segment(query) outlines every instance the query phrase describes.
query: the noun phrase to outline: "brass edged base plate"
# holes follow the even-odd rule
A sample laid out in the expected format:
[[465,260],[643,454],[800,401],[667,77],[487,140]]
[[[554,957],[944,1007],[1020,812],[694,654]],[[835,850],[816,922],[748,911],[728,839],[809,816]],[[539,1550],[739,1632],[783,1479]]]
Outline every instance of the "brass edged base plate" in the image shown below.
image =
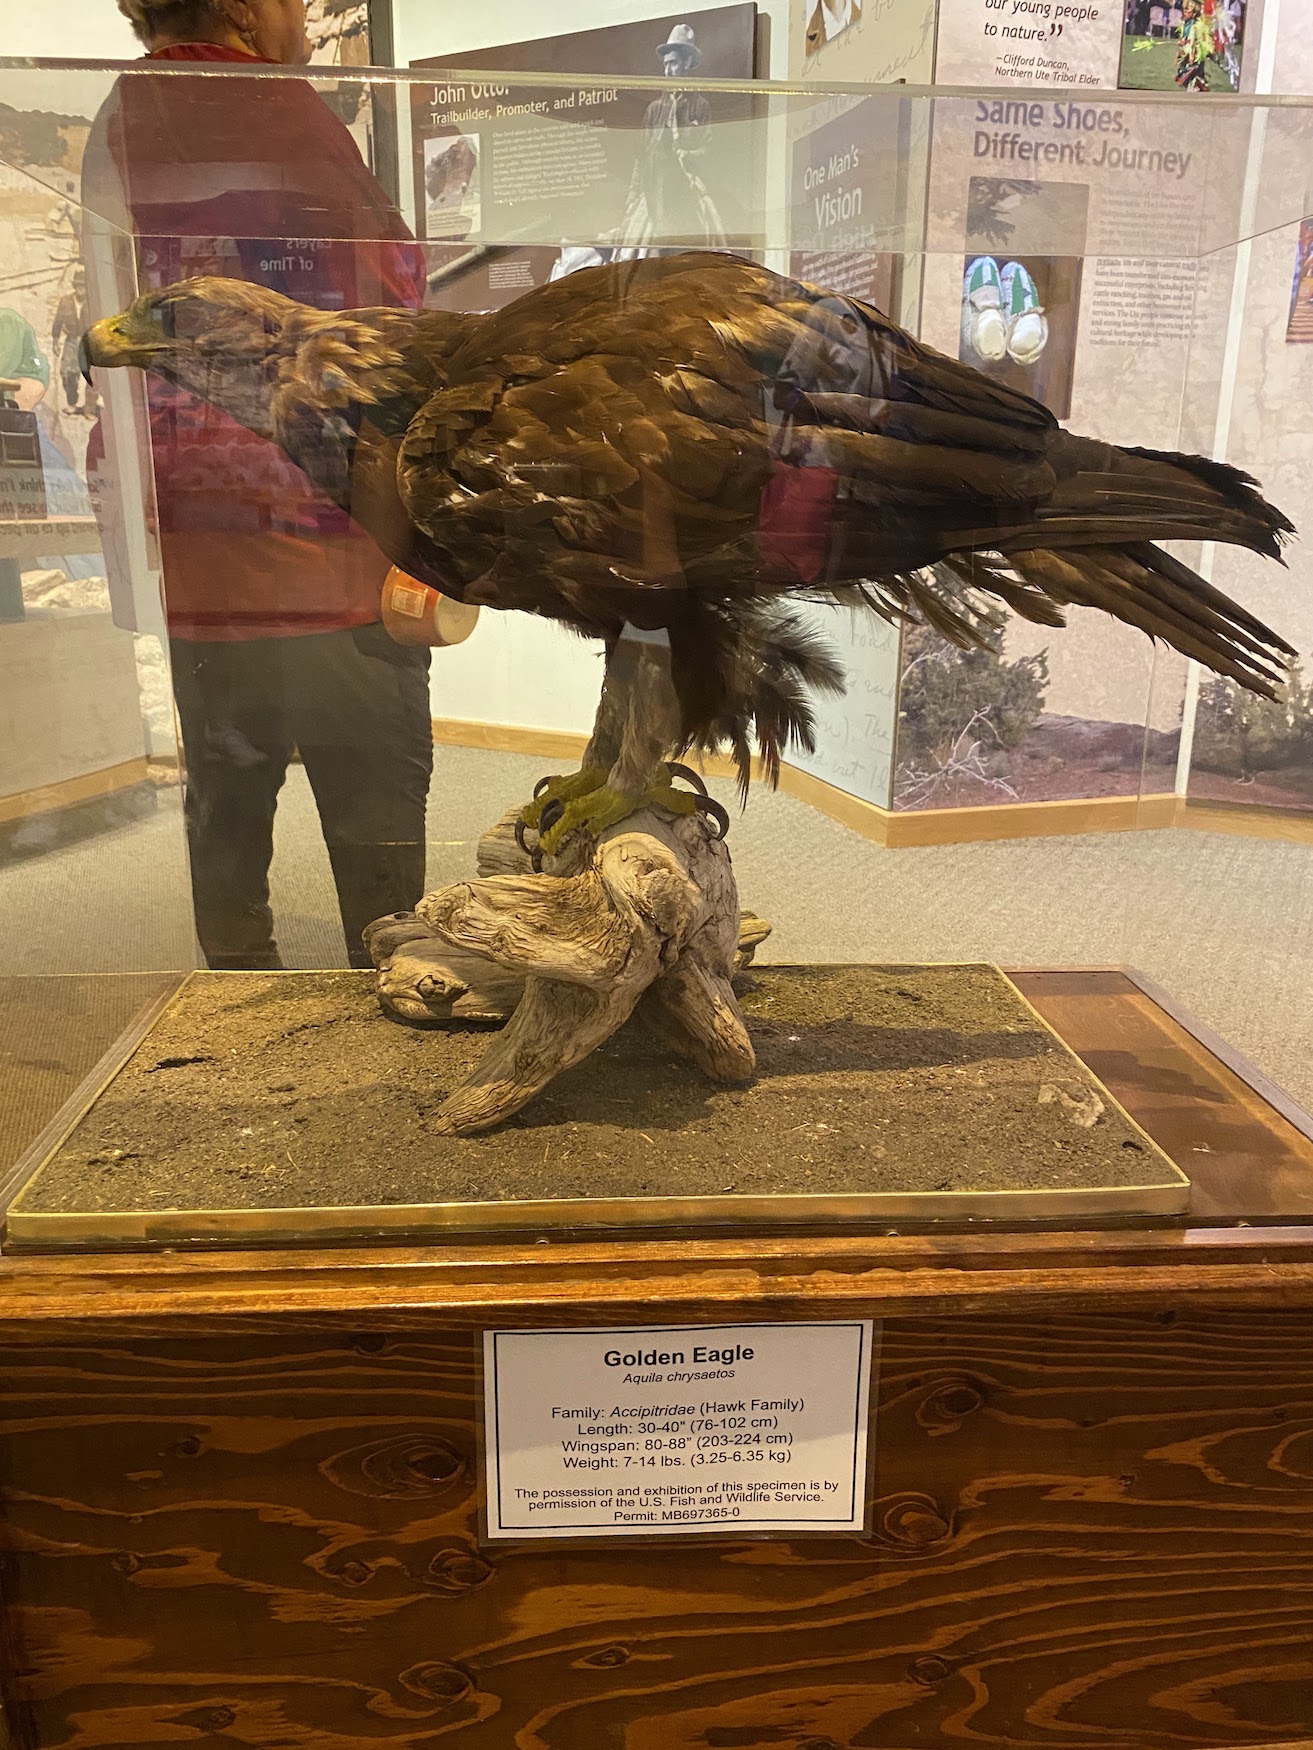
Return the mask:
[[369,973],[195,973],[124,1037],[30,1152],[7,1220],[9,1251],[352,1242],[486,1233],[737,1228],[1006,1220],[1060,1225],[1090,1219],[1183,1213],[1190,1183],[993,965],[761,967],[745,978],[741,995],[759,1055],[758,1079],[748,1088],[715,1088],[636,1021],[494,1134],[461,1140],[434,1135],[428,1117],[486,1049],[486,1028],[406,1029],[379,1016]]

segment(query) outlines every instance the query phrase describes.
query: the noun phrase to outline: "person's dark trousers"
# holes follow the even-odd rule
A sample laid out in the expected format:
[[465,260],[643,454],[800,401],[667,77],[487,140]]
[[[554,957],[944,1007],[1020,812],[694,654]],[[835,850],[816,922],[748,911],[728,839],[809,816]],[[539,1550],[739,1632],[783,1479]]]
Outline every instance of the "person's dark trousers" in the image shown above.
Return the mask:
[[280,966],[268,886],[276,802],[289,762],[298,751],[313,792],[333,871],[349,960],[354,967],[371,965],[360,936],[366,924],[387,913],[413,908],[424,891],[425,808],[433,761],[427,648],[396,646],[379,624],[302,636],[226,642],[171,639],[173,682],[187,767],[185,812],[197,933],[208,965],[216,969],[266,969]]

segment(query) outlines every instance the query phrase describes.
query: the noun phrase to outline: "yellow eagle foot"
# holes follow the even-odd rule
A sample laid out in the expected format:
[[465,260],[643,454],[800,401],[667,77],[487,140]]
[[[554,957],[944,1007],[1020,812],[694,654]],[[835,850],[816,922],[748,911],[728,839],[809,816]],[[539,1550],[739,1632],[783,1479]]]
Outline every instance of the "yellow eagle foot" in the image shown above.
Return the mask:
[[581,829],[595,837],[646,806],[659,808],[677,815],[690,815],[698,810],[700,799],[696,793],[675,787],[664,775],[640,793],[622,791],[603,785],[584,795],[577,795],[546,816],[546,825],[541,827],[540,850],[545,855],[554,855],[570,832]]
[[521,810],[520,819],[525,827],[538,830],[544,809],[553,801],[565,803],[593,792],[604,784],[607,773],[603,768],[585,767],[575,773],[544,778],[536,785],[533,799]]

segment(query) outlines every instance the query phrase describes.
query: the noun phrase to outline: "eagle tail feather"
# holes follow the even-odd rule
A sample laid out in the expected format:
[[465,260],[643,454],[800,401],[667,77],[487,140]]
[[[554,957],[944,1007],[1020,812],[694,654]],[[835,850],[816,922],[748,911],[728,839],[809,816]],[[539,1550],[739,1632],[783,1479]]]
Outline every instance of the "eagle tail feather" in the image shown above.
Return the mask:
[[1281,684],[1294,650],[1280,635],[1155,542],[1168,539],[1225,541],[1275,559],[1293,528],[1285,516],[1261,497],[1252,478],[1232,466],[1208,458],[1142,449],[1125,449],[1062,432],[1052,447],[1059,482],[1049,501],[1024,523],[956,534],[961,544],[929,571],[861,586],[876,611],[924,620],[960,647],[991,645],[1000,629],[996,603],[1037,624],[1061,627],[1069,606],[1096,607],[1266,698]]

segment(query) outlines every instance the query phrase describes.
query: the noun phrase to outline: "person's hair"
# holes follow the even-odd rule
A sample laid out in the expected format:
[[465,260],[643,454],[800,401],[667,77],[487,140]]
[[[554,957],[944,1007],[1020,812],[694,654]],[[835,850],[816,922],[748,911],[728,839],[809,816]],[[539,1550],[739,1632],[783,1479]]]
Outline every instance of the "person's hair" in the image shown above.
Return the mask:
[[203,34],[226,22],[226,17],[218,0],[117,0],[119,10],[128,20],[138,38],[146,44],[162,33],[180,41],[191,33]]

